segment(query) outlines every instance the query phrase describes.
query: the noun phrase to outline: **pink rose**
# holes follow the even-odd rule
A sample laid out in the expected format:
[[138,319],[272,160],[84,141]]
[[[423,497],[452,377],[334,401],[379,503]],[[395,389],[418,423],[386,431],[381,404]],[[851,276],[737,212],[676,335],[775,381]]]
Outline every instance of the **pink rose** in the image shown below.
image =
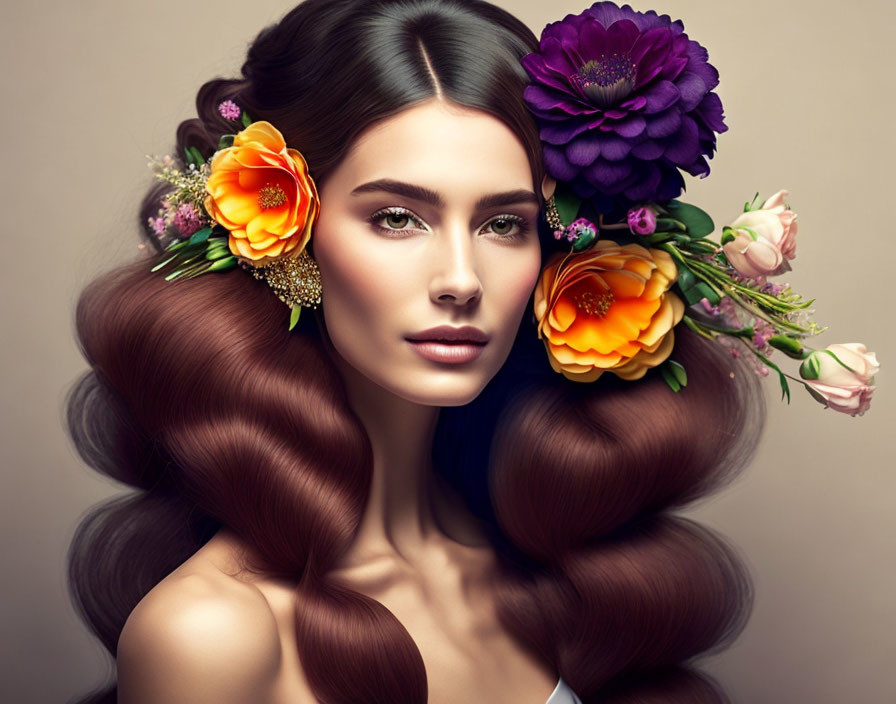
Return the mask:
[[784,205],[784,197],[788,194],[788,190],[780,190],[764,202],[761,208],[744,212],[736,218],[726,230],[726,235],[733,238],[721,245],[730,264],[742,275],[754,278],[780,274],[791,270],[788,260],[795,258],[797,226],[796,215]]
[[796,237],[798,229],[797,215],[785,206],[784,199],[790,192],[782,189],[765,201],[761,208],[777,215],[781,223],[783,230],[778,245],[785,259],[790,260],[795,259]]
[[[804,360],[799,369],[800,375],[810,387],[810,393],[829,408],[854,416],[861,415],[869,409],[874,389],[873,379],[880,367],[875,354],[868,351],[865,345],[860,343],[830,344],[825,350],[815,350]],[[846,370],[836,359],[851,368]],[[833,353],[837,358],[832,357],[828,352]]]

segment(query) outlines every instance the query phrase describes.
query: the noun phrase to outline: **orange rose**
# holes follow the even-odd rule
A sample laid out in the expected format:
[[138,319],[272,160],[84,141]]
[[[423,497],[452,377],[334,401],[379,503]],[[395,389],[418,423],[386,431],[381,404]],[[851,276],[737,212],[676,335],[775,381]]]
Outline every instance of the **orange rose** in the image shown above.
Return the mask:
[[305,247],[310,237],[312,225],[319,211],[319,201],[316,187],[308,172],[307,163],[299,151],[286,147],[282,134],[268,122],[255,122],[235,136],[233,146],[217,151],[211,160],[211,173],[207,181],[205,207],[211,217],[230,231],[229,246],[231,252],[256,266],[268,264],[281,255],[295,250],[296,255]]
[[670,255],[663,250],[649,249],[637,244],[620,245],[610,240],[598,240],[592,248],[580,253],[553,255],[545,267],[535,290],[534,305],[539,337],[544,339],[552,368],[571,380],[587,382],[594,381],[606,370],[624,379],[631,380],[642,378],[648,369],[665,361],[671,352],[674,341],[673,328],[683,317],[685,306],[681,299],[668,290],[677,279],[677,269]]

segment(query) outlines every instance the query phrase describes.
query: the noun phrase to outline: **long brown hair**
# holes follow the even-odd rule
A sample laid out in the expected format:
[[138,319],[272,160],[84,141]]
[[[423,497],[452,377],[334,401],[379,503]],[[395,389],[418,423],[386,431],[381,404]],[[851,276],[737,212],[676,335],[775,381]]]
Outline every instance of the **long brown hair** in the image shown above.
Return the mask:
[[[346,400],[345,390],[311,314],[289,333],[288,310],[266,286],[238,270],[170,283],[149,271],[154,258],[140,258],[101,275],[82,291],[76,310],[76,337],[91,368],[72,388],[66,401],[69,431],[84,460],[97,470],[133,487],[133,491],[92,508],[79,525],[69,553],[70,592],[85,621],[113,656],[125,618],[145,594],[226,524],[251,545],[262,561],[251,568],[296,581],[296,637],[308,681],[320,702],[422,703],[428,696],[421,654],[405,629],[381,603],[327,580],[327,573],[351,543],[368,495],[373,468],[369,440]],[[753,599],[749,576],[735,549],[714,532],[672,512],[724,485],[750,460],[766,416],[758,382],[721,348],[678,326],[673,357],[688,369],[689,385],[675,394],[656,373],[631,383],[606,374],[594,384],[576,384],[551,371],[531,320],[524,319],[507,363],[478,398],[466,406],[442,409],[432,455],[437,469],[487,523],[501,569],[496,596],[503,625],[548,663],[588,702],[727,702],[714,680],[692,668],[693,657],[726,647],[745,625]],[[255,119],[269,120],[305,155],[316,183],[322,184],[358,135],[369,126],[441,91],[446,99],[493,114],[513,130],[530,155],[534,186],[544,175],[537,130],[521,98],[527,79],[518,59],[537,48],[537,39],[523,23],[495,6],[476,0],[306,0],[275,25],[262,31],[251,46],[240,78],[211,80],[198,91],[198,116],[178,128],[177,153],[192,145],[208,158],[232,126],[215,111],[222,99],[233,99]],[[158,207],[159,189],[151,188],[141,207],[140,224]],[[78,701],[115,702],[114,683]],[[553,239],[542,231],[545,254]]]

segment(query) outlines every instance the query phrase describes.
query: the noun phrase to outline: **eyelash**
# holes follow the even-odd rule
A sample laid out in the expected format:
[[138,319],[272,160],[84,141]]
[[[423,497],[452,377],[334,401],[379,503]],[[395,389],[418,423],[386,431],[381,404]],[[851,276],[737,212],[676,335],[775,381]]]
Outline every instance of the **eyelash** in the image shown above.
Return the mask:
[[[391,215],[402,215],[406,216],[419,226],[423,227],[424,223],[408,209],[400,207],[388,207],[380,210],[371,215],[369,220],[375,228],[386,233],[390,233],[389,236],[395,237],[392,233],[402,232],[405,228],[390,228],[381,226],[375,223],[385,217]],[[529,229],[529,224],[526,219],[514,214],[501,214],[488,221],[487,225],[499,220],[506,220],[519,226],[517,232],[507,235],[502,235],[494,233],[497,238],[503,240],[514,240],[521,239],[525,236]]]

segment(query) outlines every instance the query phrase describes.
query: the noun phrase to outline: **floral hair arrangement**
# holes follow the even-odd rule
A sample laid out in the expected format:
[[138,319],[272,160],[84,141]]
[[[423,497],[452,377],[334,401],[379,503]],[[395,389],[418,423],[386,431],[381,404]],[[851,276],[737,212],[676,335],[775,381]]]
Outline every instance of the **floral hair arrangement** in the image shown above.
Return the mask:
[[166,280],[189,278],[212,271],[224,271],[239,265],[270,285],[281,299],[291,307],[290,331],[297,323],[302,306],[317,307],[321,296],[319,269],[305,249],[320,207],[317,190],[303,155],[296,149],[288,148],[281,133],[267,121],[254,122],[233,101],[227,100],[218,105],[219,113],[227,119],[240,120],[244,128],[238,134],[224,134],[215,153],[208,163],[194,146],[185,150],[186,169],[178,169],[170,156],[159,159],[150,157],[150,164],[157,178],[171,185],[172,189],[162,200],[162,208],[148,223],[150,230],[165,246],[163,260],[151,270],[155,271],[170,265],[173,269]]
[[[722,231],[720,243],[708,239],[715,226],[707,212],[677,199],[685,186],[680,171],[707,177],[717,134],[725,131],[721,101],[713,89],[720,81],[704,47],[683,33],[683,24],[651,10],[645,13],[599,1],[581,13],[545,26],[537,52],[526,55],[521,62],[531,80],[523,96],[538,124],[547,172],[558,182],[545,216],[557,239],[570,247],[549,257],[535,290],[534,313],[552,368],[572,380],[590,382],[609,371],[626,380],[638,379],[655,366],[675,392],[687,384],[686,369],[670,358],[674,345],[674,328],[681,323],[707,339],[725,345],[734,357],[745,357],[755,372],[767,376],[770,368],[778,374],[783,396],[790,400],[788,378],[801,383],[816,400],[840,412],[861,416],[869,407],[879,363],[862,343],[832,344],[822,351],[809,348],[803,340],[824,331],[811,318],[809,304],[788,286],[767,280],[791,270],[796,248],[797,222],[783,189],[757,204],[758,193]],[[768,357],[776,350],[800,362],[798,379],[784,372]]]
[[[672,358],[675,327],[681,323],[708,340],[725,345],[734,357],[744,357],[758,375],[778,374],[783,396],[790,400],[788,379],[800,382],[815,399],[838,412],[861,416],[869,407],[879,363],[862,343],[833,344],[820,351],[808,347],[803,340],[824,331],[810,318],[810,304],[788,286],[767,280],[791,270],[798,224],[783,189],[757,204],[758,193],[722,231],[720,243],[707,239],[716,227],[707,212],[677,199],[685,187],[681,172],[706,177],[718,134],[726,130],[720,98],[713,91],[719,77],[704,48],[684,34],[681,20],[599,1],[581,13],[545,26],[538,50],[521,58],[530,79],[523,96],[539,127],[546,169],[558,184],[546,207],[545,220],[567,251],[553,252],[542,271],[534,291],[534,316],[552,368],[574,382],[592,382],[608,371],[625,380],[638,380],[655,367],[675,393],[687,385],[686,369]],[[268,283],[291,308],[289,330],[296,326],[302,306],[316,307],[321,301],[320,273],[306,249],[321,204],[303,154],[287,146],[281,133],[268,122],[254,122],[232,100],[226,100],[217,107],[223,118],[241,122],[243,130],[223,136],[214,155],[207,162],[195,147],[185,149],[183,169],[170,157],[149,160],[156,177],[171,186],[147,227],[164,249],[154,271],[171,266],[169,281],[240,266]],[[775,350],[800,362],[798,378],[785,373],[769,358]]]

